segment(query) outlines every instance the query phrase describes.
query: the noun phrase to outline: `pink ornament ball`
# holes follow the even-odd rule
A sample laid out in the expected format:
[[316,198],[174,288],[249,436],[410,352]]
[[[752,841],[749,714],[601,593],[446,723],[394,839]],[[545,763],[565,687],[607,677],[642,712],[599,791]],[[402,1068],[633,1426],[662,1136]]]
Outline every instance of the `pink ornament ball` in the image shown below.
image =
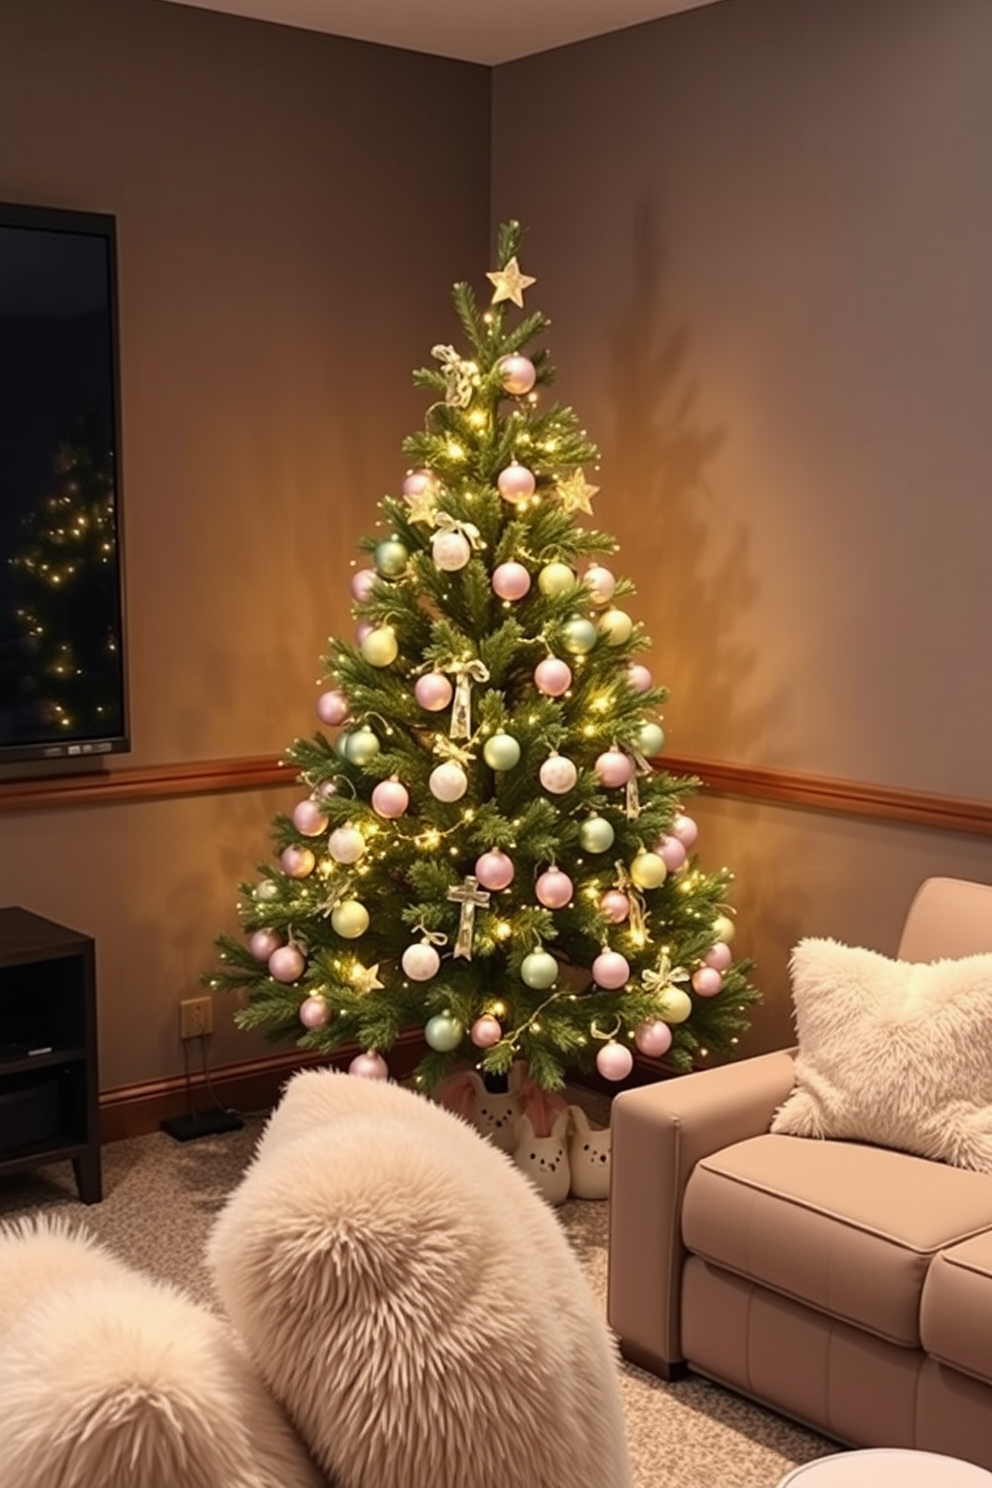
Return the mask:
[[407,473],[401,488],[404,498],[411,499],[417,497],[434,488],[435,483],[434,478],[430,472],[425,470],[416,470]]
[[630,910],[630,903],[628,898],[622,891],[614,889],[604,893],[600,900],[600,907],[606,917],[610,922],[615,924],[624,922],[628,917]]
[[302,879],[308,877],[314,870],[316,860],[312,851],[307,848],[302,848],[295,845],[291,845],[284,849],[280,856],[280,864],[285,874],[292,879]]
[[272,954],[284,944],[283,937],[276,931],[267,928],[255,931],[251,936],[249,942],[249,947],[253,956],[260,961],[268,961]]
[[440,966],[440,957],[436,949],[428,943],[416,943],[405,950],[401,959],[401,963],[404,974],[414,981],[426,981],[435,976]]
[[601,783],[608,787],[620,787],[626,785],[630,779],[633,769],[633,765],[630,757],[618,749],[611,748],[598,756],[595,763],[595,772]]
[[337,784],[333,779],[322,783],[318,789],[318,795],[319,799],[324,800],[330,799],[337,794]]
[[292,812],[292,819],[297,829],[305,836],[318,836],[325,830],[328,824],[328,818],[321,810],[319,804],[312,799],[308,798],[297,803]]
[[721,941],[712,946],[703,957],[704,964],[720,972],[726,971],[730,967],[732,960],[732,952],[729,945]]
[[691,849],[698,837],[698,827],[694,820],[684,814],[680,814],[673,820],[671,834],[679,840],[686,849]]
[[492,849],[479,857],[476,861],[474,871],[479,882],[485,888],[497,891],[507,888],[513,881],[515,874],[515,867],[510,857],[499,849]]
[[519,354],[513,354],[502,358],[499,367],[502,384],[505,390],[514,395],[520,396],[530,392],[536,382],[536,370],[529,358]]
[[630,1073],[633,1067],[633,1056],[626,1046],[611,1041],[603,1045],[596,1055],[596,1068],[603,1077],[612,1081],[624,1080]]
[[524,597],[531,588],[531,577],[529,572],[521,563],[510,561],[497,566],[493,573],[491,581],[492,587],[497,596],[508,601],[516,601]]
[[330,1021],[330,1009],[326,999],[321,995],[313,995],[304,1000],[299,1009],[299,1020],[304,1027],[313,1030],[324,1026]]
[[305,958],[296,945],[287,945],[276,949],[269,958],[268,967],[271,977],[283,983],[291,983],[297,980],[303,972],[305,965]]
[[561,755],[553,754],[540,766],[539,776],[542,787],[552,794],[565,794],[575,786],[578,774],[576,767],[572,761]]
[[357,642],[361,647],[361,644],[376,628],[371,621],[364,620],[357,624],[355,633]]
[[632,663],[628,669],[628,679],[633,690],[639,694],[646,692],[653,687],[653,677],[647,667],[639,663]]
[[540,903],[549,909],[560,909],[568,905],[573,897],[574,889],[573,882],[567,874],[553,865],[545,870],[537,879],[535,885],[535,894]]
[[593,602],[598,605],[605,605],[611,600],[616,586],[616,580],[611,571],[600,565],[593,565],[588,568],[583,576],[585,583],[589,590]]
[[391,778],[377,784],[371,795],[371,803],[374,811],[381,817],[388,820],[396,819],[404,814],[409,804],[409,793],[404,785],[396,778]]
[[378,577],[374,568],[363,568],[354,573],[350,582],[350,590],[354,599],[359,602],[363,602],[369,598],[372,587]]
[[667,835],[662,837],[653,849],[663,861],[669,871],[673,873],[679,871],[684,865],[687,860],[687,850],[685,846],[677,837]]
[[332,727],[343,724],[349,717],[349,704],[344,692],[335,689],[324,692],[317,700],[317,713],[320,720],[325,724]]
[[549,697],[560,697],[568,690],[572,681],[572,671],[565,662],[553,657],[548,657],[538,664],[534,672],[534,681],[540,691]]
[[499,1042],[502,1036],[502,1030],[501,1026],[496,1018],[487,1014],[479,1017],[472,1025],[470,1031],[470,1038],[475,1045],[480,1048],[490,1048]]
[[385,1060],[374,1050],[357,1055],[348,1066],[348,1073],[359,1078],[380,1079],[388,1079],[389,1072]]
[[509,502],[515,502],[529,498],[534,493],[536,482],[533,473],[526,467],[514,461],[512,464],[500,472],[497,478],[497,487],[501,496]]
[[625,985],[630,975],[630,966],[626,959],[618,952],[606,950],[596,957],[591,968],[593,979],[598,986],[606,990],[616,990]]
[[435,712],[441,711],[451,703],[453,695],[453,688],[449,680],[443,673],[429,672],[418,678],[414,688],[414,696],[419,705],[428,711]]
[[671,1028],[660,1019],[642,1023],[635,1032],[635,1043],[639,1051],[649,1057],[658,1058],[667,1053],[672,1043]]
[[691,978],[693,989],[701,997],[711,997],[719,993],[723,985],[723,977],[719,970],[706,964],[696,969]]

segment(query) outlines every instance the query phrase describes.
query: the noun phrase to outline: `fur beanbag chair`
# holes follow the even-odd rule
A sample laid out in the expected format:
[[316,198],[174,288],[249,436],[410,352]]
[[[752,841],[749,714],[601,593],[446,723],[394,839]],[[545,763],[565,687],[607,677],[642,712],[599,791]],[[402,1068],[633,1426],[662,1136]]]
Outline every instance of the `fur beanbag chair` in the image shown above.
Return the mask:
[[630,1482],[615,1349],[581,1268],[556,1217],[509,1158],[455,1115],[403,1087],[324,1070],[295,1075],[260,1140],[255,1158],[219,1216],[208,1241],[207,1258],[217,1292],[240,1336],[325,1473],[341,1488],[625,1488]]
[[125,1266],[99,1245],[59,1224],[27,1221],[0,1231],[0,1485],[4,1488],[318,1488],[324,1481],[224,1322],[170,1286],[149,1280]]

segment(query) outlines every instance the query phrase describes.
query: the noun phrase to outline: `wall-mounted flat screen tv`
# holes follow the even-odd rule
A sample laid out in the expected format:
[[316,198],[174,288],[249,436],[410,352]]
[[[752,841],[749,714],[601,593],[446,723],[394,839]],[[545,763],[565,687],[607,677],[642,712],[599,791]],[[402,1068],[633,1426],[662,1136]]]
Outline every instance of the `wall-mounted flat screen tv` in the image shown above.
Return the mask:
[[121,477],[115,219],[111,215],[0,203],[0,763],[44,760],[92,762],[95,757],[129,749],[121,533]]

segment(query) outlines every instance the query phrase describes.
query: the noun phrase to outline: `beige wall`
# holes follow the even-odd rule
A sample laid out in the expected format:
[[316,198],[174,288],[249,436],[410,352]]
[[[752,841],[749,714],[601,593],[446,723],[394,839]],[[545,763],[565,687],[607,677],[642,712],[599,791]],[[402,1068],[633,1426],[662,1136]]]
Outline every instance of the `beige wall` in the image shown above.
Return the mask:
[[[422,422],[424,404],[410,377],[437,341],[457,334],[449,285],[483,264],[488,250],[489,74],[486,69],[144,0],[6,0],[0,7],[0,199],[115,212],[119,234],[125,544],[134,750],[117,764],[148,765],[280,753],[295,736],[318,727],[313,708],[327,637],[351,627],[347,581],[357,538],[372,527],[375,502],[403,477],[401,439]],[[104,1089],[180,1071],[176,1004],[212,962],[214,934],[235,927],[236,884],[268,856],[270,816],[296,798],[293,789],[0,816],[0,904],[16,903],[96,936]],[[219,1064],[249,1058],[264,1046],[234,1031],[224,1008],[213,1055]]]
[[[494,71],[141,0],[7,0],[0,7],[0,198],[117,212],[120,232],[125,508],[135,765],[271,754],[314,726],[312,707],[326,636],[349,627],[346,568],[381,496],[401,474],[400,440],[423,416],[409,373],[439,340],[456,337],[447,289],[487,260],[490,224],[514,214],[530,226],[523,266],[539,278],[532,300],[551,315],[560,389],[604,451],[596,520],[617,534],[670,698],[665,720],[673,752],[989,799],[992,720],[982,603],[992,527],[990,475],[992,201],[984,156],[992,124],[985,60],[992,52],[992,11],[985,0],[731,0]],[[271,815],[296,797],[287,789],[0,816],[0,903],[17,903],[96,935],[105,1089],[179,1071],[175,1001],[194,990],[217,930],[234,928],[236,885],[267,855]],[[704,860],[735,869],[740,949],[755,956],[766,999],[747,1046],[766,1047],[789,1034],[786,954],[800,934],[831,934],[893,951],[909,894],[927,872],[992,879],[989,841],[708,795],[696,802]],[[246,1059],[263,1046],[233,1030],[225,1011],[214,1050],[218,1064]]]
[[[653,637],[653,671],[672,690],[665,717],[670,750],[681,755],[982,799],[992,799],[992,712],[985,603],[992,538],[992,336],[992,195],[988,188],[988,140],[992,132],[992,7],[984,0],[727,0],[495,71],[493,218],[515,215],[531,226],[525,263],[552,323],[560,389],[603,450],[596,518],[621,541],[620,568],[639,584],[636,612]],[[751,1047],[789,1034],[786,953],[801,933],[831,934],[893,949],[911,889],[931,871],[992,879],[992,844],[979,839],[728,801],[699,804],[702,858],[727,862],[738,874],[740,940],[759,960],[756,978],[769,1000],[749,1040]]]

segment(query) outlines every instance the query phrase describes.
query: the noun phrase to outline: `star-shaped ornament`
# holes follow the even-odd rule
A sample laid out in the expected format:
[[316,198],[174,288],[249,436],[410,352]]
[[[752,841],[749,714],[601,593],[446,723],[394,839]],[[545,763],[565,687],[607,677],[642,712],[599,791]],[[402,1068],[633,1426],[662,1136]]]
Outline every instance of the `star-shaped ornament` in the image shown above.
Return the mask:
[[509,260],[504,269],[487,273],[487,277],[495,287],[490,303],[496,304],[505,300],[510,300],[520,308],[523,308],[523,291],[535,283],[536,279],[521,272],[516,256]]
[[437,494],[436,490],[429,487],[424,490],[416,493],[406,498],[409,520],[414,523],[425,523],[432,526],[435,522]]
[[356,960],[350,982],[361,995],[366,995],[375,990],[383,989],[384,985],[378,976],[379,962],[369,967],[364,966]]
[[566,478],[558,482],[557,489],[563,510],[570,513],[581,512],[592,515],[592,497],[597,494],[600,487],[587,483],[583,470],[579,468]]

